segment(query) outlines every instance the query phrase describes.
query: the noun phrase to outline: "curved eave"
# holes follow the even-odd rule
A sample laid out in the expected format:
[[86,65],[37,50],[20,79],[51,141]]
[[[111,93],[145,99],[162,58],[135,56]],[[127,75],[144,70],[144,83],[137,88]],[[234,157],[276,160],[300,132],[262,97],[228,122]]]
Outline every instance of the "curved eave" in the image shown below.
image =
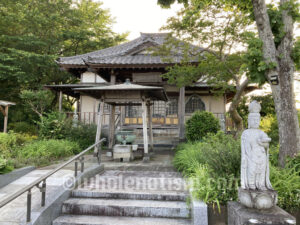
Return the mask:
[[[94,68],[100,69],[103,68],[121,68],[119,69],[126,68],[164,68],[176,65],[181,63],[170,63],[152,64],[104,64],[88,63],[88,62],[86,63],[89,67]],[[194,65],[198,64],[196,62],[194,62],[196,63],[190,63]]]

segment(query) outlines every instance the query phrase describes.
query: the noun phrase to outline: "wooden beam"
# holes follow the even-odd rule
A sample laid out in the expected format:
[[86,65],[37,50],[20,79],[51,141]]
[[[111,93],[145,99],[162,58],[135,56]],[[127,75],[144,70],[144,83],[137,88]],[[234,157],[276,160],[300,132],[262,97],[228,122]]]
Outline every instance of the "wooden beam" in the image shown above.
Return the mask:
[[152,152],[154,151],[153,140],[153,129],[151,128],[153,128],[152,124],[153,126],[152,121],[152,105],[151,107],[150,102],[148,102],[147,107],[148,120],[149,130],[149,135],[150,151]]
[[59,93],[59,112],[62,112],[62,104],[63,94],[61,90]]
[[7,133],[7,129],[8,119],[8,110],[9,106],[7,106],[9,105],[5,106],[5,111],[4,124],[4,128],[3,132],[6,133]]
[[179,140],[182,141],[185,139],[185,107],[185,87],[181,87],[180,89],[179,102],[178,108],[179,114],[178,118],[179,120]]
[[111,108],[110,120],[109,125],[109,132],[110,130],[109,137],[109,149],[112,149],[114,144],[115,130],[115,110],[116,106],[114,105],[112,105]]
[[[104,110],[104,103],[102,99],[99,104],[100,104],[100,108],[98,112],[97,121],[97,130],[95,139],[95,143],[96,143],[100,140],[101,136],[102,123]],[[94,151],[94,155],[96,155],[98,151],[97,145],[96,147],[95,145]]]
[[144,100],[142,103],[142,108],[143,112],[142,113],[143,127],[143,131],[144,147],[144,156],[143,160],[144,162],[148,162],[150,159],[148,149],[148,142],[147,125],[147,110],[146,103]]

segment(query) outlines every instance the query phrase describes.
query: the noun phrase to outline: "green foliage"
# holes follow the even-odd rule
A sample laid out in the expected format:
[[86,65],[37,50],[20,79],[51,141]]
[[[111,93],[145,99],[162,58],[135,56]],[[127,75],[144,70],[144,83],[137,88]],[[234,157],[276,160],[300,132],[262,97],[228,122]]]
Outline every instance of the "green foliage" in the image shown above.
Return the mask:
[[205,164],[205,156],[202,152],[202,148],[204,144],[203,142],[187,142],[189,143],[184,143],[177,146],[176,150],[177,150],[174,158],[173,163],[176,169],[177,169],[185,175],[188,176],[194,173],[195,171],[199,166],[199,164]]
[[[113,32],[111,26],[114,22],[108,10],[104,9],[101,2],[96,2],[89,0],[55,0],[51,1],[29,0],[17,0],[13,1],[0,1],[0,98],[18,103],[12,110],[9,119],[14,122],[25,121],[31,122],[37,119],[32,110],[28,110],[28,104],[22,104],[23,100],[19,95],[25,90],[40,90],[43,85],[48,84],[71,83],[78,80],[70,74],[59,69],[54,60],[60,57],[80,54],[112,46],[125,40],[126,34],[117,34]],[[56,99],[50,98],[45,101],[39,101],[43,105],[48,103],[47,110],[54,110]],[[36,97],[40,99],[40,95],[30,97]]]
[[259,38],[257,38],[256,34],[252,32],[244,32],[243,35],[244,37],[244,41],[247,45],[248,46],[247,50],[243,56],[243,61],[245,62],[242,67],[244,71],[245,71],[247,76],[252,82],[257,83],[261,85],[265,83],[267,80],[265,74],[265,72],[269,69],[274,68],[275,65],[271,62],[265,62],[262,49],[263,43]]
[[8,173],[9,172],[13,170],[13,167],[9,164],[8,160],[5,159],[0,156],[0,174]]
[[2,157],[7,158],[11,157],[16,147],[17,140],[17,136],[14,133],[10,132],[11,133],[0,133],[0,152]]
[[[237,191],[240,181],[240,139],[235,139],[231,136],[227,135],[222,132],[216,134],[207,136],[202,142],[186,143],[178,146],[174,159],[174,166],[188,178],[193,191],[193,196],[208,203],[220,205],[225,204],[229,201],[237,201]],[[278,167],[278,162],[279,146],[271,146],[270,151],[270,178],[274,189],[278,191],[278,205],[287,210],[294,210],[299,208],[300,204],[300,154],[296,157],[292,159],[287,159],[286,167],[283,169]]]
[[77,123],[77,126],[72,125],[72,120],[66,117],[66,114],[61,113],[57,112],[46,113],[42,118],[40,122],[38,122],[39,128],[39,137],[46,139],[66,139],[72,141],[77,142],[82,150],[88,147],[93,144],[95,140],[96,130],[97,129],[95,124],[89,124]]
[[202,152],[205,157],[206,165],[211,169],[211,173],[215,176],[225,177],[232,174],[235,177],[239,177],[240,163],[241,159],[240,158],[240,150],[241,148],[240,143],[240,139],[234,139],[232,136],[224,134],[224,132],[220,131],[216,134],[210,134],[205,137],[203,141],[204,144],[201,149]]
[[45,113],[47,109],[51,109],[51,103],[52,103],[54,99],[54,95],[49,91],[41,90],[36,91],[28,90],[23,90],[20,95],[20,96],[25,107],[30,107],[30,109],[40,117],[42,117],[44,113]]
[[65,135],[70,126],[71,122],[71,120],[66,118],[66,114],[57,112],[50,112],[41,118],[41,121],[38,122],[39,128],[39,135],[41,138],[50,139],[65,139]]
[[66,130],[65,138],[71,141],[77,142],[82,150],[86,148],[95,143],[96,130],[97,128],[95,124],[80,124],[80,123],[76,126],[69,127],[67,131]]
[[15,133],[11,131],[8,133],[0,133],[0,154],[3,158],[8,159],[12,157],[15,157],[17,152],[19,148],[27,143],[29,143],[37,139],[37,137],[36,136],[32,136],[28,134],[25,134]]
[[225,204],[227,201],[236,199],[237,193],[236,184],[237,186],[239,181],[240,161],[240,140],[235,140],[232,136],[224,134],[221,130],[216,134],[211,134],[204,138],[202,142],[187,143],[180,145],[177,149],[174,159],[174,166],[186,176],[192,179],[193,181],[192,185],[194,190],[193,195],[197,198],[201,199],[208,203],[219,204]]
[[291,54],[293,61],[294,59],[296,70],[300,70],[300,37],[298,37],[295,42],[294,45],[293,51],[292,52],[292,56]]
[[80,152],[80,148],[77,143],[66,140],[38,140],[40,141],[35,141],[25,145],[23,148],[18,151],[18,156],[17,160],[19,164],[33,164],[39,166],[48,165],[49,163],[53,163],[53,161],[60,159],[64,157],[70,156],[79,152]]
[[214,178],[210,175],[208,166],[200,165],[191,176],[190,178],[193,180],[192,185],[193,190],[192,194],[196,199],[200,199],[205,202],[209,204],[213,204],[213,205],[217,204],[218,208],[221,205],[226,205],[228,201],[237,201],[237,187],[239,183],[239,179],[234,177],[232,174],[228,176],[224,177],[220,177]]
[[[298,210],[300,206],[300,178],[299,180],[300,173],[299,169],[300,163],[300,159],[297,163],[291,160],[292,161],[287,162],[286,167],[284,168],[280,168],[275,166],[271,166],[270,169],[270,179],[274,189],[278,192],[278,206],[288,210]],[[300,156],[298,156],[299,160]]]
[[201,140],[209,133],[217,133],[220,128],[219,120],[210,112],[204,111],[196,111],[186,122],[186,136],[189,141],[197,141]]
[[276,115],[269,115],[262,118],[262,120],[260,126],[261,129],[266,132],[268,136],[272,139],[271,144],[272,145],[277,145],[279,142],[279,131],[278,124],[277,120]]
[[38,133],[38,130],[36,125],[30,124],[27,122],[13,122],[15,123],[10,123],[8,127],[9,127],[9,130],[11,130],[17,133],[24,133],[28,134],[35,135]]

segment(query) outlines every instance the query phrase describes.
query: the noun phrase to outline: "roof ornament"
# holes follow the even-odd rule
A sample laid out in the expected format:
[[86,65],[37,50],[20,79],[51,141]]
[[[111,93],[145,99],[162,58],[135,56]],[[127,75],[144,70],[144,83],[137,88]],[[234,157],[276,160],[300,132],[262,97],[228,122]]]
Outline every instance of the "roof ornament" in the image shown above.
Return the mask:
[[125,81],[125,83],[126,85],[130,85],[131,83],[129,78],[128,77]]

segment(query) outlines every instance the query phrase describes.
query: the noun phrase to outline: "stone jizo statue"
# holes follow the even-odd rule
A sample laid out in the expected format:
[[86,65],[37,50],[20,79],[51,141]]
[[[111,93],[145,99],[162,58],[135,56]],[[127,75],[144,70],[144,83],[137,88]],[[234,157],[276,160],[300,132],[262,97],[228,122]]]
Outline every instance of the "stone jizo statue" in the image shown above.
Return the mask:
[[242,133],[241,142],[241,187],[239,190],[239,199],[241,203],[248,207],[252,208],[265,209],[270,208],[276,204],[277,198],[277,193],[273,189],[269,179],[269,144],[271,140],[266,133],[259,129],[260,121],[260,117],[261,105],[256,101],[254,101],[249,104],[248,129]]

